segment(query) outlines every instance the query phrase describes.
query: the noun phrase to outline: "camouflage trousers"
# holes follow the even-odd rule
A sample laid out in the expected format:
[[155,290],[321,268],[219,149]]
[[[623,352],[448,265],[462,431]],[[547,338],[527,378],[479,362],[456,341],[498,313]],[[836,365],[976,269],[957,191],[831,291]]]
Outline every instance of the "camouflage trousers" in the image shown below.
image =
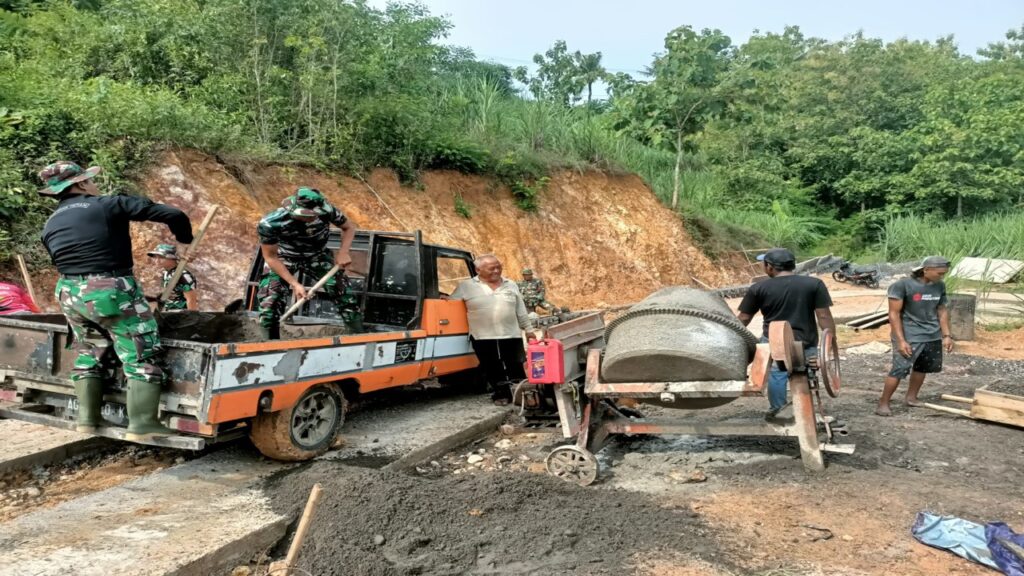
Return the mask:
[[550,313],[553,313],[556,307],[545,299],[523,299],[528,312],[534,312],[538,306]]
[[112,375],[114,355],[120,360],[126,378],[160,383],[164,382],[164,372],[156,362],[161,350],[156,320],[145,299],[142,289],[133,276],[118,277],[91,277],[79,279],[62,278],[57,282],[55,296],[70,326],[78,355],[73,368],[72,381],[94,376],[102,378]]
[[[258,294],[260,326],[270,328],[278,324],[292,293],[291,287],[275,272],[271,270],[260,279]],[[355,330],[361,330],[362,319],[357,298],[352,291],[344,274],[339,272],[332,277],[324,286],[321,293],[338,306],[338,311],[346,325]],[[334,264],[328,252],[309,260],[284,262],[290,273],[304,282],[307,287],[311,286],[330,271]]]

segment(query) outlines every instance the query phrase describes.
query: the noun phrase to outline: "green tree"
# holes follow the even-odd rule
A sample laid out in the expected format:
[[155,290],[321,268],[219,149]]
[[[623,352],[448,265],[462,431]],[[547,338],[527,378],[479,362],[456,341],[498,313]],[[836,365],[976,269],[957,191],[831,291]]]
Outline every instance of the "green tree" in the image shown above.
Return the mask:
[[589,107],[592,102],[593,86],[596,82],[606,79],[607,72],[601,63],[602,56],[601,52],[586,54],[576,51],[573,55],[573,60],[575,67],[575,71],[576,81],[586,87],[587,95],[586,102]]
[[692,144],[689,137],[701,131],[708,121],[724,110],[734,74],[730,74],[733,52],[730,39],[720,31],[705,29],[698,33],[688,26],[682,26],[669,33],[665,40],[665,52],[656,57],[649,71],[652,81],[637,85],[630,92],[615,100],[621,115],[626,118],[626,128],[628,132],[656,146],[668,145],[675,154],[675,160],[671,206],[677,209],[679,202],[682,166],[685,153]]
[[600,52],[585,54],[579,51],[570,53],[564,40],[559,40],[543,54],[535,54],[533,60],[537,67],[536,73],[531,76],[526,67],[519,67],[514,72],[515,78],[526,85],[530,93],[537,99],[548,99],[569,107],[581,101],[583,90],[587,92],[586,104],[591,104],[594,83],[606,79],[607,73],[601,63],[602,56]]

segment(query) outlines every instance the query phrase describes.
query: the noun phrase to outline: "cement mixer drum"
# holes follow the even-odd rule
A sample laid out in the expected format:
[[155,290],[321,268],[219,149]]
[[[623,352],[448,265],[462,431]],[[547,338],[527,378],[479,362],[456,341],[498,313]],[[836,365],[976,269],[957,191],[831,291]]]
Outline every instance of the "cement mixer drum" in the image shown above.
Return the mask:
[[[670,287],[655,292],[608,325],[605,336],[606,346],[601,368],[601,379],[606,382],[661,382],[745,380],[747,365],[752,360],[757,338],[738,321],[723,299],[719,295],[688,287]],[[694,409],[718,406],[733,401],[735,397],[678,399],[675,403],[652,402],[658,405],[676,408]]]

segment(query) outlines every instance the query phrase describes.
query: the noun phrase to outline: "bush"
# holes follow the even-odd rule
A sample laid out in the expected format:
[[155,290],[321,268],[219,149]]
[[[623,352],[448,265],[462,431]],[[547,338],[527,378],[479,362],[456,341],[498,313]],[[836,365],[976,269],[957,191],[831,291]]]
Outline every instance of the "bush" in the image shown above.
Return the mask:
[[470,219],[472,216],[472,211],[471,207],[464,199],[460,193],[454,193],[454,208],[456,213],[460,216],[466,219]]
[[428,153],[427,168],[454,170],[469,174],[480,174],[486,172],[491,162],[490,152],[473,142],[458,141],[453,139],[446,139],[433,142]]

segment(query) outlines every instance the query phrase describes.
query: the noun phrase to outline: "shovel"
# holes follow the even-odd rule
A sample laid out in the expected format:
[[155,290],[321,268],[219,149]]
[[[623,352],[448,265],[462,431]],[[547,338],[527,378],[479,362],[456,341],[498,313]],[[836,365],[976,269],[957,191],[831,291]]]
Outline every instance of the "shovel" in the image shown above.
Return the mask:
[[28,271],[24,257],[19,253],[16,257],[18,263],[22,274],[27,292],[32,301],[33,305],[38,308],[39,304],[35,293],[33,283]]
[[331,278],[341,270],[341,266],[335,265],[311,288],[307,291],[305,296],[293,304],[281,317],[280,322],[282,323],[294,314],[300,307],[311,299],[319,289],[321,289]]
[[219,205],[213,205],[205,217],[194,237],[193,241],[179,261],[175,270],[169,281],[165,286],[159,297],[159,302],[165,302],[169,297],[192,257],[195,253],[204,236],[207,229],[217,212]]

